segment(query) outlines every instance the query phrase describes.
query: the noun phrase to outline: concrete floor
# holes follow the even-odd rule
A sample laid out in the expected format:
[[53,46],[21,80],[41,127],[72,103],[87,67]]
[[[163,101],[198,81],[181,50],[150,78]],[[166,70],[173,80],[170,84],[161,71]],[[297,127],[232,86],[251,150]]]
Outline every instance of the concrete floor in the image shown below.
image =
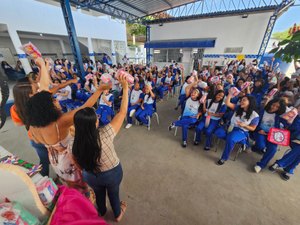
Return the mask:
[[[259,174],[253,173],[253,165],[261,156],[255,153],[242,153],[236,161],[229,161],[221,167],[215,164],[221,153],[221,149],[217,153],[213,151],[207,152],[203,151],[203,146],[192,146],[193,132],[190,132],[188,147],[184,149],[180,147],[181,132],[175,137],[167,129],[170,122],[178,117],[178,111],[174,111],[175,99],[158,103],[158,111],[161,123],[159,127],[154,119],[151,131],[141,126],[134,126],[128,130],[123,129],[115,139],[115,144],[118,155],[121,160],[124,172],[124,176],[121,188],[121,198],[127,202],[128,206],[126,213],[121,223],[125,225],[196,225],[200,224],[211,225],[219,224],[230,225],[281,225],[300,225],[300,173],[299,168],[293,178],[288,182],[281,180],[278,173],[273,174],[266,169]],[[10,151],[31,162],[38,162],[38,159],[27,138],[25,128],[16,128],[9,119],[5,126],[0,132],[0,144]],[[112,213],[108,212],[105,218],[109,223],[114,224],[112,220]],[[277,159],[283,154],[282,150],[276,155]]]

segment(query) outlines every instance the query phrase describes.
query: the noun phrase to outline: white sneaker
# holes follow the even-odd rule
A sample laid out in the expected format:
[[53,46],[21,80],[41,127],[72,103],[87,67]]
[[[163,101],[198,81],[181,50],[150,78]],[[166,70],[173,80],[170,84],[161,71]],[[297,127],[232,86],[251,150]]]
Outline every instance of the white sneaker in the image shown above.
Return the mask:
[[128,123],[125,128],[128,129],[131,127],[133,127],[131,126],[133,125]]
[[135,109],[134,109],[130,111],[129,117],[133,117],[136,111]]
[[257,164],[254,168],[255,172],[258,173],[263,169],[259,166]]

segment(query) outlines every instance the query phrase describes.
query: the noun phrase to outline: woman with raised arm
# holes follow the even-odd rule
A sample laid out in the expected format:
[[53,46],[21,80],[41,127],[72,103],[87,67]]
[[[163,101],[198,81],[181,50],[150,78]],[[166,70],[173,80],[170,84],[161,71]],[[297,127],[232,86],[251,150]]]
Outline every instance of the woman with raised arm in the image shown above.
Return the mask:
[[[49,84],[49,77],[48,73],[46,69],[48,63],[46,60],[46,66],[43,58],[36,59],[36,63],[39,68],[39,74],[34,72],[30,72],[26,77],[18,80],[16,84],[13,88],[14,104],[10,109],[11,118],[16,125],[20,126],[24,126],[28,132],[28,136],[30,140],[32,146],[36,151],[39,157],[42,167],[41,174],[44,176],[49,176],[49,162],[48,153],[46,147],[42,144],[37,143],[33,141],[31,133],[29,131],[28,114],[26,109],[27,103],[32,96],[36,94],[40,90],[48,90]],[[77,79],[67,81],[65,84],[62,84],[49,90],[53,94],[57,92],[61,88],[69,84],[73,83],[77,83]]]
[[33,139],[37,143],[44,144],[47,149],[50,162],[57,175],[58,175],[62,182],[70,186],[76,187],[80,189],[86,187],[82,181],[81,171],[75,164],[72,158],[71,150],[73,142],[73,138],[70,133],[70,128],[73,124],[73,118],[76,112],[81,109],[87,107],[92,107],[96,102],[103,91],[110,88],[108,85],[101,85],[92,96],[88,99],[84,105],[79,108],[64,114],[61,111],[60,103],[55,99],[53,97],[51,93],[47,91],[42,91],[36,94],[29,99],[27,105],[28,124],[31,128],[29,130]]
[[230,92],[225,101],[226,106],[230,109],[234,110],[234,114],[231,119],[229,130],[226,139],[226,145],[220,160],[216,163],[219,165],[223,165],[228,159],[233,148],[236,143],[246,143],[249,135],[249,131],[253,132],[256,128],[259,122],[259,115],[255,112],[256,104],[254,96],[243,96],[240,102],[240,105],[234,105],[231,101],[232,96]]
[[187,143],[188,129],[190,126],[195,125],[202,113],[200,109],[201,109],[201,105],[200,101],[199,101],[202,96],[201,92],[200,91],[197,87],[198,83],[198,79],[196,78],[194,82],[188,85],[185,89],[186,97],[187,99],[182,115],[179,120],[172,122],[168,129],[170,132],[173,128],[178,127],[182,127],[182,146],[183,148],[187,147]]
[[83,171],[83,179],[94,189],[96,196],[96,200],[101,217],[107,212],[106,204],[106,191],[108,196],[116,221],[120,221],[126,209],[126,203],[121,201],[119,197],[119,187],[123,177],[123,173],[120,161],[116,154],[113,142],[114,138],[119,131],[127,114],[128,102],[128,84],[124,76],[121,76],[119,80],[123,89],[122,101],[119,113],[115,116],[111,122],[102,128],[98,128],[99,122],[94,109],[89,107],[81,109],[76,113],[74,118],[75,130],[75,138],[72,150],[73,155],[76,161]]

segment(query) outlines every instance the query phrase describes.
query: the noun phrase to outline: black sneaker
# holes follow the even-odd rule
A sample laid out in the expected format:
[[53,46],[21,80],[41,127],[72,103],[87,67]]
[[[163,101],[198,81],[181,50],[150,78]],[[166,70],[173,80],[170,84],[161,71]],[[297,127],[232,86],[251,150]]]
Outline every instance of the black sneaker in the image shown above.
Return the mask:
[[278,167],[278,164],[276,163],[272,164],[274,165],[269,166],[269,170],[272,172],[275,172]]
[[168,128],[169,132],[170,131],[174,128],[175,128],[175,125],[172,123]]
[[194,145],[199,145],[199,142],[198,141],[194,141]]
[[281,178],[286,181],[288,181],[290,179],[290,175],[286,172],[282,172],[281,174]]
[[187,147],[187,142],[185,141],[182,142],[182,147],[185,148]]
[[225,160],[221,159],[217,162],[217,165],[223,165],[225,162]]
[[210,149],[210,147],[205,147],[204,149],[205,151],[209,151]]

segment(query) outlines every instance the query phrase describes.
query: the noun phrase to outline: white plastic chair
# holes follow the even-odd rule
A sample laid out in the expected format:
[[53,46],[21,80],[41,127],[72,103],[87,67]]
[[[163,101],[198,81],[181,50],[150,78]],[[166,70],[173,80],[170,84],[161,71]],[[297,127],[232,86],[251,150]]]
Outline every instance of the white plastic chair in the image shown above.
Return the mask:
[[[147,128],[149,132],[151,128],[151,117],[149,116],[147,116],[148,121],[148,125]],[[158,126],[159,124],[159,116],[157,112],[154,112],[152,116],[155,115]]]

